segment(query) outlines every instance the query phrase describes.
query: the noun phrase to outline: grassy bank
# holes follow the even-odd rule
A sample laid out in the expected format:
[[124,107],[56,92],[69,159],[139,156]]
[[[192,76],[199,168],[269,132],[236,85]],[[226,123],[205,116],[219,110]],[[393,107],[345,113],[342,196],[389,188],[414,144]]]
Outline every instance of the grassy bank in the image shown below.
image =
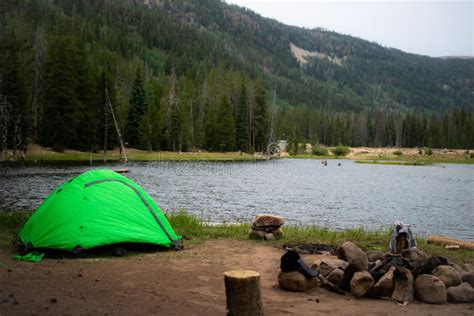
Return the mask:
[[[94,152],[84,152],[73,150],[66,150],[63,152],[56,152],[33,144],[25,156],[25,161],[27,164],[42,163],[46,164],[51,163],[66,163],[89,164],[95,164],[107,162],[112,163],[120,161],[120,154],[118,149],[107,151],[106,155],[102,152],[92,153]],[[233,161],[254,161],[259,159],[250,154],[239,152],[171,152],[144,151],[135,149],[127,149],[126,152],[128,160],[133,161],[216,161],[220,162]]]
[[[391,236],[391,229],[368,230],[361,228],[338,230],[334,230],[326,227],[285,225],[283,237],[279,240],[264,243],[276,246],[291,243],[296,243],[300,244],[307,243],[323,244],[337,246],[346,241],[352,241],[363,249],[386,250]],[[213,239],[227,239],[248,240],[248,234],[250,227],[249,223],[227,224],[221,224],[215,225],[207,223],[197,217],[182,212],[166,214],[170,223],[178,235],[182,236],[186,244],[194,244]],[[0,213],[0,248],[9,248],[14,237],[19,231],[28,218],[30,213]],[[437,255],[449,258],[452,262],[461,263],[467,262],[474,263],[474,250],[448,250],[439,245],[428,244],[424,238],[417,238],[419,248],[433,255]],[[264,242],[262,241],[249,241],[253,242]]]
[[317,155],[306,153],[302,153],[290,156],[290,158],[303,159],[349,159],[354,160],[359,163],[386,164],[397,165],[407,165],[418,166],[429,165],[435,163],[463,163],[470,164],[474,163],[474,153],[469,150],[462,150],[460,149],[452,150],[405,148],[388,148],[356,147],[350,148],[349,152],[338,156],[334,154],[334,149],[324,147],[324,151],[319,152],[327,154]]
[[432,162],[416,161],[403,161],[377,160],[356,160],[355,163],[366,164],[375,164],[392,165],[396,165],[415,166],[429,166],[433,164]]

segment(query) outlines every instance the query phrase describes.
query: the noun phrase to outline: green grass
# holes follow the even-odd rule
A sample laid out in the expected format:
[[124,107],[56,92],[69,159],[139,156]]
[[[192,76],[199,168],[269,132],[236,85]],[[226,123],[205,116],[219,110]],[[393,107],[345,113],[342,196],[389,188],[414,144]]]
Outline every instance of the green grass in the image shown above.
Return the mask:
[[460,157],[456,158],[448,156],[438,155],[434,154],[429,156],[430,155],[405,155],[400,156],[367,156],[363,157],[359,156],[353,158],[360,159],[356,162],[363,161],[386,161],[420,163],[430,164],[437,163],[453,163],[472,164],[474,163],[474,159],[470,159],[467,155],[463,158]]
[[[232,161],[254,161],[259,159],[248,153],[232,152],[185,152],[181,153],[177,152],[150,152],[135,150],[131,150],[127,152],[127,158],[131,161],[217,161],[221,162]],[[103,163],[105,159],[108,162],[120,162],[120,157],[117,151],[109,151],[105,158],[102,153],[96,153],[73,151],[66,151],[61,153],[49,151],[36,151],[27,155],[25,159],[25,163],[99,163]]]
[[415,166],[428,166],[433,164],[432,162],[422,161],[399,161],[379,160],[356,160],[355,163],[366,164],[373,164],[394,165]]
[[[284,225],[283,230],[283,237],[276,241],[248,241],[256,243],[263,243],[274,246],[292,243],[314,243],[338,246],[345,241],[351,241],[360,247],[367,250],[387,250],[392,231],[388,228],[383,228],[376,230],[369,230],[362,228],[336,230],[325,227],[294,225]],[[237,223],[210,224],[198,217],[184,212],[175,212],[165,214],[177,234],[183,237],[187,245],[200,243],[208,240],[221,239],[248,240],[248,233],[250,229],[250,224],[245,222]],[[19,213],[12,213],[0,212],[0,248],[9,248],[14,238],[28,218],[31,213],[27,212]],[[450,261],[460,264],[465,262],[474,263],[474,251],[462,249],[458,250],[448,250],[441,246],[427,243],[425,238],[417,238],[419,248],[432,255],[437,255],[449,258]]]

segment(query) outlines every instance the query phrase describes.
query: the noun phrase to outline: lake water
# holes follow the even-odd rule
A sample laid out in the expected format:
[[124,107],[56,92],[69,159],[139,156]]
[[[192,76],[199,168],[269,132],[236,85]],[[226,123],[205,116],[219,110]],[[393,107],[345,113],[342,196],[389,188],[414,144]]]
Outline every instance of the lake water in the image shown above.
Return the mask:
[[[198,215],[211,222],[225,222],[250,221],[255,214],[265,212],[283,215],[287,223],[324,226],[336,229],[355,227],[377,228],[391,226],[396,219],[412,225],[415,233],[423,235],[440,234],[456,238],[474,240],[474,165],[458,164],[439,164],[424,167],[357,164],[347,160],[330,160],[326,167],[318,160],[281,159],[266,162],[238,163],[187,162],[160,162],[132,163],[127,166],[131,172],[125,175],[143,187],[163,210],[182,210]],[[0,210],[34,209],[58,185],[81,172],[91,169],[91,167],[35,167],[13,168],[2,166],[0,170]]]

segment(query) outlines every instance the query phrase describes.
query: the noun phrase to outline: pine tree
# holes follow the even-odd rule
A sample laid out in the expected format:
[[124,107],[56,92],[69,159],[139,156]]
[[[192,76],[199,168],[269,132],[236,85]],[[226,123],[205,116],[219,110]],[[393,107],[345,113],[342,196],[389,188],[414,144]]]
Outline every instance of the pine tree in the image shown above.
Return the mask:
[[49,45],[45,68],[45,73],[44,111],[41,122],[41,131],[40,140],[41,144],[52,147],[58,150],[74,147],[79,130],[80,124],[82,122],[81,103],[76,92],[79,85],[79,79],[77,75],[77,71],[80,67],[77,57],[78,53],[75,43],[75,39],[71,36],[57,34],[52,37]]
[[140,142],[139,128],[142,120],[147,111],[148,106],[146,94],[144,84],[141,73],[139,69],[137,69],[134,83],[130,100],[129,101],[129,109],[127,127],[127,141],[130,147],[135,148],[139,148],[143,146]]
[[240,94],[238,102],[235,125],[236,125],[236,146],[238,150],[246,152],[249,148],[248,147],[248,102],[246,83],[245,77],[242,76],[240,86]]
[[253,127],[255,135],[255,150],[261,152],[266,150],[268,130],[268,106],[267,104],[265,90],[261,81],[262,80],[258,80],[255,87],[255,106],[253,118]]
[[218,125],[218,139],[217,143],[219,151],[233,151],[235,148],[235,127],[231,103],[228,96],[222,96],[221,103],[220,101],[218,116],[219,120]]

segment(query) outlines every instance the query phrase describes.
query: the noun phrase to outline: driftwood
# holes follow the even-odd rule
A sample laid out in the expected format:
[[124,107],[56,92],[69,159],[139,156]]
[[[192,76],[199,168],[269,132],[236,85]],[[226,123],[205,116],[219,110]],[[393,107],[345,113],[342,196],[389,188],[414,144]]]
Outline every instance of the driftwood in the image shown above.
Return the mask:
[[437,235],[433,235],[428,238],[428,243],[431,243],[445,245],[457,245],[461,248],[467,249],[474,250],[474,242],[472,242],[460,240],[453,239],[442,236]]
[[263,315],[260,285],[260,274],[254,271],[248,270],[232,270],[224,273],[224,278],[226,290],[227,308],[227,315]]

